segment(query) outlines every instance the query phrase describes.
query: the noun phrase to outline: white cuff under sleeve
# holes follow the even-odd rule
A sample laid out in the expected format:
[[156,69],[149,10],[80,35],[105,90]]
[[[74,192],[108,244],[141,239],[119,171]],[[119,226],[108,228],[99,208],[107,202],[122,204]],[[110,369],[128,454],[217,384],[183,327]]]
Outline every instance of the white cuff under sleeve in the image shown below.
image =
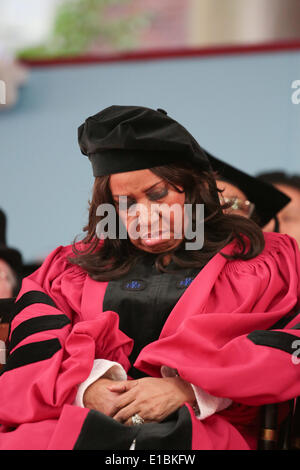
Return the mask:
[[114,380],[127,380],[127,375],[123,367],[118,363],[111,361],[103,359],[96,359],[94,362],[93,367],[89,376],[84,382],[79,385],[74,403],[75,406],[84,407],[83,400],[84,393],[87,388],[90,385],[101,377],[105,377]]
[[[227,408],[232,404],[232,400],[225,398],[216,397],[206,392],[198,386],[191,384],[195,395],[198,407],[199,413],[196,413],[196,415],[199,420],[203,420],[217,412]],[[178,375],[177,371],[167,366],[162,366],[161,371],[162,377],[170,377]]]
[[201,388],[191,384],[194,391],[198,406],[199,410],[199,420],[203,420],[217,412],[223,410],[227,408],[231,405],[232,401],[228,398],[216,397],[206,392]]

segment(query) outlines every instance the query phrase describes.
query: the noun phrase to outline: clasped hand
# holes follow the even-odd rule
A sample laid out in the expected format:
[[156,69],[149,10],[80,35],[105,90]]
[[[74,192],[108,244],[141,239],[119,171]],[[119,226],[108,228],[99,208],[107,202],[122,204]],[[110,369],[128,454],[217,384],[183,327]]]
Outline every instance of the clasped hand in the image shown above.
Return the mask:
[[107,378],[100,378],[88,387],[84,395],[84,405],[88,408],[97,410],[109,416],[126,425],[132,425],[132,416],[137,413],[143,418],[145,422],[160,422],[187,402],[193,404],[195,400],[194,392],[190,384],[177,377],[157,378],[148,377],[136,380],[122,381],[114,381]]

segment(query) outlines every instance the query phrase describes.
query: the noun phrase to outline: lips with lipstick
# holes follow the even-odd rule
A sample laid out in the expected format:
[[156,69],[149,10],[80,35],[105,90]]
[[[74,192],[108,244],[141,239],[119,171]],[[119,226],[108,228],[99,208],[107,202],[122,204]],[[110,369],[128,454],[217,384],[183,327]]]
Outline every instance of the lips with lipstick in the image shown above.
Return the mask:
[[149,232],[141,234],[140,238],[142,243],[148,246],[152,246],[161,243],[161,242],[166,240],[170,240],[170,233],[169,231],[165,231],[159,230],[160,231],[153,232]]

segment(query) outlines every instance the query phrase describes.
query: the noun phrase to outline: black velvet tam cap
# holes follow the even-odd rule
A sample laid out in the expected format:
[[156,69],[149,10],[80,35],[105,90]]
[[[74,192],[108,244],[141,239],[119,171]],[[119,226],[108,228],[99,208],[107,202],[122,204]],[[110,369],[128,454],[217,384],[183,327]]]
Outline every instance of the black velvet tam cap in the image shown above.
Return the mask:
[[252,176],[215,157],[205,150],[211,164],[213,171],[217,173],[217,179],[227,182],[237,187],[245,194],[249,201],[255,204],[255,212],[260,226],[263,227],[271,220],[275,217],[278,212],[290,202],[290,198],[272,185],[261,180],[257,177]]
[[208,158],[191,134],[181,125],[167,115],[166,111],[161,109],[155,110],[149,108],[137,106],[111,106],[88,118],[78,129],[78,142],[82,153],[90,158],[94,177],[99,176],[143,169],[147,169],[172,163],[189,161],[207,171],[211,170]]

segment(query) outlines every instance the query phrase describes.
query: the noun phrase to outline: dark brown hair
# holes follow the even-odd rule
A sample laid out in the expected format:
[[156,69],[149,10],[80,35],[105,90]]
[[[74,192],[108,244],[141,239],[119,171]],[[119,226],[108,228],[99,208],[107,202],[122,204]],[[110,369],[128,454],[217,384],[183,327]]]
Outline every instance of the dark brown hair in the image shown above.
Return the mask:
[[[253,221],[241,216],[224,213],[224,209],[229,208],[228,204],[220,205],[216,183],[216,175],[211,172],[205,172],[186,164],[173,164],[150,169],[155,174],[163,179],[174,188],[179,191],[179,185],[185,193],[185,203],[192,204],[193,209],[199,204],[204,204],[205,216],[204,244],[201,250],[193,250],[185,251],[182,247],[185,240],[172,251],[168,251],[173,261],[178,267],[201,268],[206,265],[209,260],[234,239],[238,241],[236,251],[227,258],[246,260],[255,257],[262,252],[264,245],[264,238],[261,228]],[[103,242],[101,249],[97,249],[99,245],[99,239],[96,233],[96,226],[101,218],[95,215],[99,205],[105,203],[114,204],[109,185],[109,176],[95,177],[92,200],[89,204],[89,215],[88,224],[83,229],[86,234],[82,242],[85,248],[79,249],[75,239],[73,245],[74,257],[68,258],[71,263],[78,265],[88,273],[92,279],[99,281],[107,281],[118,278],[127,273],[130,269],[145,252],[135,247],[128,237],[124,239],[117,239],[106,238]],[[167,252],[156,254],[155,264],[158,270],[166,271],[162,261]]]
[[274,185],[279,184],[294,188],[295,189],[300,190],[300,174],[288,174],[282,171],[276,171],[272,172],[266,172],[258,174],[257,177],[261,179],[266,182]]

